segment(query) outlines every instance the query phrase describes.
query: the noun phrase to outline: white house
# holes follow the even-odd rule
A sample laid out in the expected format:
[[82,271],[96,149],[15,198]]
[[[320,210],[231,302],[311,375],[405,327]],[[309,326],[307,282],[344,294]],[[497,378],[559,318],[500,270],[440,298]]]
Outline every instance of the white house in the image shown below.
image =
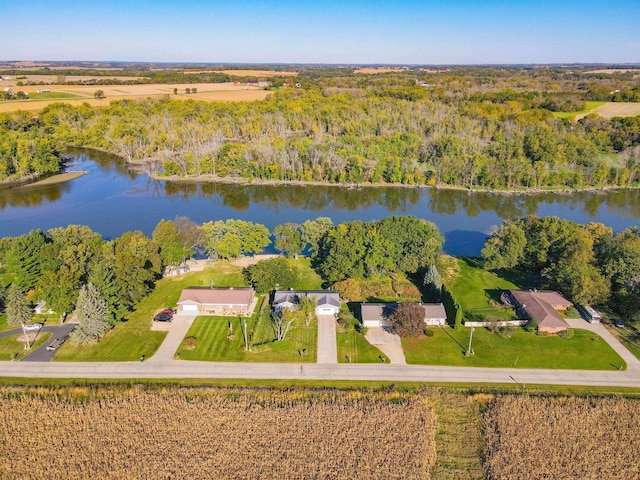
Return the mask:
[[[366,327],[384,327],[388,326],[388,318],[394,312],[398,305],[397,303],[362,303],[360,312],[362,324]],[[425,312],[425,316],[424,321],[427,326],[444,326],[447,319],[446,312],[442,303],[435,304],[421,304]]]
[[340,304],[339,293],[334,291],[302,291],[284,290],[284,291],[275,291],[272,305],[275,312],[279,312],[286,308],[294,310],[298,308],[298,304],[303,297],[308,297],[316,302],[316,315],[337,315],[340,310]]

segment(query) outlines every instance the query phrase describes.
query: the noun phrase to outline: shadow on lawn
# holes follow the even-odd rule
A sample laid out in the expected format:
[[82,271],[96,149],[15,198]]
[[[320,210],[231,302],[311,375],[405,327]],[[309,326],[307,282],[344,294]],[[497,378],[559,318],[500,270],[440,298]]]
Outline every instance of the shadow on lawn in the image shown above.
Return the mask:
[[464,356],[466,353],[466,347],[463,345],[455,338],[443,327],[441,325],[441,330],[449,336],[461,349],[461,352]]

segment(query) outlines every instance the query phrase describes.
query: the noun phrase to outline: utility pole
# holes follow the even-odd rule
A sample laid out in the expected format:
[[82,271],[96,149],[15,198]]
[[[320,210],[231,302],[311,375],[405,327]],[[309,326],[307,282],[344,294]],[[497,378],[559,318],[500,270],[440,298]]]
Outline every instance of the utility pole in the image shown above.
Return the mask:
[[471,331],[469,343],[469,346],[467,351],[468,355],[474,355],[473,351],[472,350],[472,340],[474,329],[474,327],[471,327]]
[[25,347],[26,350],[30,350],[31,346],[30,344],[29,337],[25,328],[25,326],[24,322],[20,321],[23,332],[23,335],[25,339],[26,344]]

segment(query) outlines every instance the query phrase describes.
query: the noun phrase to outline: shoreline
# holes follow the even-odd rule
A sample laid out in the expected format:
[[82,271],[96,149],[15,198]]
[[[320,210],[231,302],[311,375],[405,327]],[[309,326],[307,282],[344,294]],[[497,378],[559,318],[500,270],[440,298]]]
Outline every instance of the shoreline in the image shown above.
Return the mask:
[[350,190],[358,190],[366,188],[394,188],[417,189],[449,190],[464,191],[468,193],[491,193],[503,195],[516,195],[520,194],[531,195],[550,193],[565,195],[583,192],[606,192],[614,190],[640,190],[640,186],[618,186],[610,185],[598,187],[587,187],[576,189],[565,187],[554,189],[536,189],[532,188],[507,190],[480,188],[471,188],[463,186],[442,184],[436,185],[411,185],[407,184],[378,182],[374,183],[331,183],[315,181],[294,180],[290,181],[225,177],[218,177],[209,175],[196,177],[167,176],[155,174],[148,174],[151,179],[176,183],[206,184],[213,183],[265,186],[312,186],[335,187]]
[[418,189],[450,190],[463,191],[470,193],[490,193],[508,196],[513,195],[534,195],[548,193],[567,195],[582,192],[602,193],[615,190],[640,190],[640,186],[624,186],[608,185],[596,187],[592,186],[576,189],[568,187],[548,188],[499,189],[479,188],[471,188],[460,185],[439,184],[435,185],[413,185],[398,183],[377,182],[373,183],[330,183],[319,181],[254,179],[241,177],[220,177],[212,175],[203,175],[196,177],[184,177],[176,175],[167,176],[158,174],[151,174],[143,171],[143,164],[154,161],[150,159],[141,160],[136,162],[129,162],[122,156],[99,147],[83,146],[69,146],[68,148],[87,150],[93,150],[105,154],[112,155],[121,159],[127,167],[139,173],[144,173],[154,180],[179,183],[204,184],[208,183],[213,184],[217,183],[241,185],[272,186],[312,186],[335,187],[350,190],[358,190],[364,188],[395,188]]

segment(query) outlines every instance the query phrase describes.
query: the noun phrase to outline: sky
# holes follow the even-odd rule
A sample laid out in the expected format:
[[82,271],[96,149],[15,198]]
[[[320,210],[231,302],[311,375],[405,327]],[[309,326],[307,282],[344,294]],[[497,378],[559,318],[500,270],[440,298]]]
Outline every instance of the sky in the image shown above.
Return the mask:
[[192,0],[64,1],[0,0],[0,11],[3,19],[0,34],[0,60],[50,60],[243,63],[415,64],[612,63],[640,63],[640,0],[583,1],[575,0],[527,0],[390,1],[318,0],[314,1]]

